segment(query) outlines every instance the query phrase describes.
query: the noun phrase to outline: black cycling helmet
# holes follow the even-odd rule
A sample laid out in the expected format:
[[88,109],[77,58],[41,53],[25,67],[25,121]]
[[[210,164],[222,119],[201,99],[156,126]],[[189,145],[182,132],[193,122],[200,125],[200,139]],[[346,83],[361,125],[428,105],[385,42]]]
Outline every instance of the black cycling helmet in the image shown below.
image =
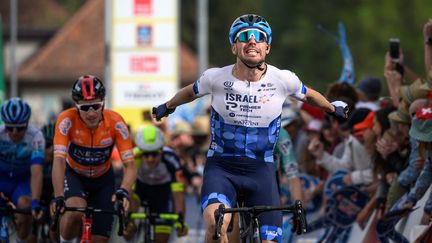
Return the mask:
[[75,82],[72,89],[72,99],[76,102],[84,100],[92,100],[100,98],[100,99],[104,99],[105,97],[105,92],[106,94],[105,88],[101,80],[95,76],[91,75],[86,75],[79,77]]

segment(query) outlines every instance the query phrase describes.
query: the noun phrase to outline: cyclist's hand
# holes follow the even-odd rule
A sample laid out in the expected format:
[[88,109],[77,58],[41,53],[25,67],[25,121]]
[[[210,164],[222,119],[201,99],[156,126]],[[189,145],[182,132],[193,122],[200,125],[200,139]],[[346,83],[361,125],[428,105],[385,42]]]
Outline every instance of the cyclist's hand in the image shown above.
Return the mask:
[[112,198],[113,203],[115,200],[122,201],[124,210],[126,212],[128,211],[130,202],[129,201],[129,194],[128,190],[125,189],[120,187],[121,188],[118,188]]
[[59,196],[54,199],[53,203],[51,203],[51,208],[50,206],[51,214],[54,215],[58,209],[61,214],[64,213],[65,204],[65,200],[64,196]]
[[43,212],[42,208],[40,204],[40,201],[36,199],[32,199],[31,204],[32,214],[35,219],[38,220],[42,218]]
[[175,108],[167,108],[167,107],[166,103],[160,105],[156,107],[153,107],[152,109],[152,113],[156,120],[159,121],[162,119],[160,118],[166,117],[170,114],[174,112],[175,110]]
[[349,109],[347,104],[345,102],[341,101],[335,101],[330,103],[335,107],[335,111],[332,113],[331,114],[339,118],[347,118]]
[[177,231],[177,235],[178,237],[182,237],[188,235],[188,228],[187,224],[184,224],[183,227],[177,228],[176,231]]
[[188,226],[184,221],[184,216],[183,212],[178,212],[178,216],[179,216],[178,220],[174,225],[175,229],[176,227],[177,235],[178,237],[182,237],[187,235],[188,233]]

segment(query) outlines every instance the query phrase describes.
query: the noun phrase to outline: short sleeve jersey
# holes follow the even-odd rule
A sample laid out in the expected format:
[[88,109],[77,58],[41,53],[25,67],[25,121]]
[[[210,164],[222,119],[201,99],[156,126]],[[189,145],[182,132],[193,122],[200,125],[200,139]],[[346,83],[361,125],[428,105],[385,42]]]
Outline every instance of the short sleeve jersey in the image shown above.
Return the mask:
[[300,99],[304,99],[306,92],[306,88],[295,74],[287,70],[281,70],[271,65],[267,65],[267,72],[261,80],[252,82],[244,81],[238,79],[232,75],[233,64],[222,68],[213,68],[206,71],[194,84],[193,88],[196,95],[201,96],[209,94],[211,97],[211,105],[212,109],[211,118],[211,144],[208,153],[208,157],[219,156],[245,156],[254,159],[259,159],[268,162],[273,162],[273,152],[280,128],[280,117],[282,110],[282,106],[286,98],[290,96]]
[[76,108],[71,108],[62,112],[57,119],[54,141],[54,156],[65,158],[70,167],[76,172],[84,176],[93,178],[101,176],[111,168],[111,155],[114,145],[118,148],[122,162],[133,161],[132,143],[128,129],[122,117],[117,113],[113,111],[105,109],[103,112],[103,118],[97,129],[93,131],[86,127],[85,123],[82,121]]
[[140,156],[136,152],[136,157],[135,162],[138,168],[137,179],[143,183],[149,185],[159,185],[168,184],[181,181],[182,173],[179,157],[175,153],[172,149],[168,147],[164,147],[162,151],[161,160],[159,164],[154,168],[150,169],[147,164],[143,162]]
[[0,174],[6,175],[10,177],[30,175],[30,167],[35,164],[43,165],[44,161],[45,141],[41,131],[37,128],[31,125],[29,125],[22,140],[18,143],[14,143],[10,138],[4,126],[0,126]]

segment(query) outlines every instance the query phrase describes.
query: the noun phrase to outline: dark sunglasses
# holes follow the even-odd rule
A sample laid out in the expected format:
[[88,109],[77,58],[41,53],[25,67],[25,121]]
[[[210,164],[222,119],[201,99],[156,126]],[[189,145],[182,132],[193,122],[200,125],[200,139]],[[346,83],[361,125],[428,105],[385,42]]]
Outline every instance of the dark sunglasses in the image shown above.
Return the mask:
[[162,152],[158,151],[153,151],[151,152],[144,152],[142,155],[142,156],[147,157],[155,157],[157,156]]
[[82,111],[88,112],[90,109],[94,109],[92,110],[97,111],[103,107],[104,103],[103,101],[101,102],[94,103],[88,104],[76,104],[77,108]]
[[26,130],[27,128],[27,124],[5,124],[5,128],[7,130],[5,131],[12,132],[15,130],[17,132],[21,132]]
[[246,43],[249,42],[253,35],[255,41],[258,43],[265,42],[267,41],[267,37],[265,33],[260,30],[256,29],[247,29],[237,33],[236,38],[238,41]]

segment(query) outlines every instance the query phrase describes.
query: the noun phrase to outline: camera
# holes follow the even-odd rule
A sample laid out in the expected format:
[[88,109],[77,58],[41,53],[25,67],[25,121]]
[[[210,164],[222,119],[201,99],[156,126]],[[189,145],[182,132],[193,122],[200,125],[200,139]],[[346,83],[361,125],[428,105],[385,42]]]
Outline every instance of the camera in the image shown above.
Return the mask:
[[404,68],[400,62],[400,51],[399,53],[400,47],[400,40],[397,38],[390,38],[389,41],[389,48],[390,56],[392,60],[395,64],[395,70],[401,74],[403,77],[404,73]]
[[389,47],[390,55],[392,59],[394,62],[398,62],[400,57],[399,48],[400,50],[400,40],[397,38],[390,38],[389,41]]

